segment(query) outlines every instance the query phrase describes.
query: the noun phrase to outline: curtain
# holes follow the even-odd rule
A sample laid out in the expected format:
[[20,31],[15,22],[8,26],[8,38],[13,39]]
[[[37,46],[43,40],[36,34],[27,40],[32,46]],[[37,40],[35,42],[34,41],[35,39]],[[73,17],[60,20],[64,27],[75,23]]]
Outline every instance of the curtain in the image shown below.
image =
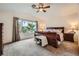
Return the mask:
[[13,17],[13,35],[12,42],[15,42],[20,40],[19,27],[18,22],[19,18],[15,17]]

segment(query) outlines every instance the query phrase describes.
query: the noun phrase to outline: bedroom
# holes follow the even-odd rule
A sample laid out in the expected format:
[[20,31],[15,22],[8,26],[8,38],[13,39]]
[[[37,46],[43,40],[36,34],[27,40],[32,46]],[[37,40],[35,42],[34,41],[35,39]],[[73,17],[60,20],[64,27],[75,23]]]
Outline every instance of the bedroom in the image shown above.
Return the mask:
[[[23,3],[19,4],[21,3],[17,4],[17,3],[12,4],[14,3],[6,4],[8,3],[4,3],[0,4],[0,23],[3,23],[3,30],[2,28],[3,34],[2,32],[3,37],[2,35],[3,40],[2,40],[4,45],[5,44],[12,42],[13,30],[13,17],[17,17],[19,18],[26,19],[34,21],[38,21],[38,31],[45,31],[45,28],[50,27],[64,27],[64,33],[68,33],[72,30],[77,28],[79,28],[79,16],[78,18],[79,14],[79,10],[78,12],[79,9],[78,6],[79,8],[79,4],[64,4],[66,3],[61,4],[60,2],[60,4],[52,3],[54,4],[50,3],[49,6],[50,4],[50,8],[46,9],[46,12],[42,12],[42,11],[37,13],[36,11],[38,10],[32,8],[33,3],[29,3],[23,4],[25,3],[21,4]],[[20,44],[18,44],[16,42],[12,48],[15,49],[15,52],[18,51],[16,50],[20,48],[19,47],[15,48],[14,48],[16,44],[17,44],[18,47]],[[7,52],[6,50],[8,49],[6,45],[5,53],[5,55],[9,55],[7,54],[8,52],[10,56],[10,52],[11,53],[14,51],[9,51]],[[16,53],[12,54],[14,55],[18,55],[17,54],[21,53],[22,56],[22,53],[22,52],[18,52]],[[25,45],[24,41],[20,41],[20,43],[24,43]],[[23,49],[24,48],[26,47],[23,47],[22,49],[24,50],[25,53],[26,50]],[[50,53],[46,52],[49,53],[46,55],[50,55]],[[23,53],[23,55],[28,55],[26,54],[25,54]],[[20,47],[21,49],[22,46],[20,46]],[[49,46],[48,50],[50,48]],[[54,48],[53,48],[53,49],[57,50]],[[58,52],[60,50],[59,48]],[[78,44],[78,39],[77,42]],[[70,43],[73,45],[71,42]],[[32,52],[27,52],[30,53]],[[59,53],[62,55],[60,52]],[[39,55],[41,54],[36,54]],[[66,53],[65,55],[67,55]],[[64,53],[63,54],[64,56]]]

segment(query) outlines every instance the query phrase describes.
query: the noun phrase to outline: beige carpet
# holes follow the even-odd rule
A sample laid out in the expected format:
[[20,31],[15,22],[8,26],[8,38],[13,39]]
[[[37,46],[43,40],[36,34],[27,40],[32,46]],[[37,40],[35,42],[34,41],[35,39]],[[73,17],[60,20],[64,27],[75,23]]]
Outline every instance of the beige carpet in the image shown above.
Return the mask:
[[24,40],[11,44],[7,45],[4,46],[3,55],[4,56],[78,56],[78,46],[76,44],[69,42],[62,42],[64,43],[60,45],[59,48],[55,48],[51,46],[48,45],[47,47],[42,47],[36,44],[33,38],[32,39]]

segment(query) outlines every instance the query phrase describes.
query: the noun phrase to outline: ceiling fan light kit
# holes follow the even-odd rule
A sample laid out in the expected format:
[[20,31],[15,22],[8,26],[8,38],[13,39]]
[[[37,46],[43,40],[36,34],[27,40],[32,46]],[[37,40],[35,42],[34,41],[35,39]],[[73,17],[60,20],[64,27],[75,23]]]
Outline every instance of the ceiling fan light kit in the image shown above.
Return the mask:
[[34,4],[33,3],[32,8],[37,9],[37,12],[42,12],[40,11],[46,12],[47,8],[51,8],[49,7],[51,6],[43,3],[39,3],[38,5]]

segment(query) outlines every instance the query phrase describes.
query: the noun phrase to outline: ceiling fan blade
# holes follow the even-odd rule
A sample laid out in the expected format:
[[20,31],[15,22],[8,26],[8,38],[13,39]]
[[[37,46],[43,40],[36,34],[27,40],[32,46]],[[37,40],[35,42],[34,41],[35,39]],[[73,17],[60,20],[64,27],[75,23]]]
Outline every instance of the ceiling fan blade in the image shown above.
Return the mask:
[[44,4],[43,3],[39,3],[39,6],[44,6]]
[[46,12],[46,10],[43,10],[43,12]]
[[32,8],[37,9],[39,9],[39,7],[38,7],[34,4],[33,3]]
[[34,4],[33,3],[32,8],[36,8],[36,5]]
[[40,10],[37,10],[37,14],[39,11]]
[[46,7],[42,7],[45,8],[50,8],[50,6],[44,6]]

